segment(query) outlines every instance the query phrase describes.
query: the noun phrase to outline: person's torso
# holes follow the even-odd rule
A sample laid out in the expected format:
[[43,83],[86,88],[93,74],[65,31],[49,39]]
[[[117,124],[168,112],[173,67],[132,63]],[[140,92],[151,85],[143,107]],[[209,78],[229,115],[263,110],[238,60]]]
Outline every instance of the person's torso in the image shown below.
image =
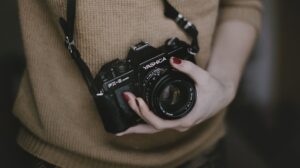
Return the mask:
[[[145,165],[161,165],[185,157],[189,154],[219,138],[220,134],[211,135],[219,131],[222,120],[220,116],[212,119],[184,133],[173,131],[164,131],[160,133],[149,135],[140,135],[136,134],[118,137],[105,132],[102,123],[91,96],[76,65],[71,58],[64,46],[64,36],[58,22],[58,17],[66,17],[66,1],[60,0],[49,0],[45,1],[30,0],[19,2],[20,8],[22,31],[27,64],[26,71],[22,81],[19,95],[15,105],[15,114],[22,122],[24,126],[38,137],[48,143],[83,156],[106,162],[116,162],[124,164]],[[166,18],[163,13],[163,5],[161,0],[77,0],[75,36],[75,42],[84,60],[95,75],[103,64],[116,58],[126,58],[129,47],[141,41],[148,41],[153,47],[158,47],[164,44],[165,40],[171,37],[176,37],[189,43],[191,39],[171,20]],[[218,0],[169,0],[173,6],[197,26],[199,32],[200,52],[196,57],[197,63],[201,66],[205,66],[209,58],[212,40],[218,13]]]

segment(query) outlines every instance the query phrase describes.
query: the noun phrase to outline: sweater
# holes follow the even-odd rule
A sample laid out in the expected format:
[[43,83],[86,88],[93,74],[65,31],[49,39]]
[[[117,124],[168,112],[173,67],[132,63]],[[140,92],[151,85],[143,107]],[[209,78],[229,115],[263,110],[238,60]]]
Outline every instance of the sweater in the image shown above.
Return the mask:
[[[13,112],[22,124],[16,142],[25,150],[35,156],[48,162],[63,168],[88,168],[99,167],[104,168],[121,167],[128,168],[161,167],[166,168],[175,167],[191,159],[196,156],[210,150],[219,139],[224,136],[225,130],[224,118],[225,110],[223,110],[211,118],[185,132],[180,132],[168,130],[153,134],[132,134],[118,137],[105,131],[94,102],[76,64],[69,54],[64,45],[64,36],[58,21],[59,16],[66,18],[66,0],[19,0],[19,12],[26,62],[26,66],[15,103]],[[163,45],[166,39],[174,36],[189,43],[190,39],[173,21],[165,17],[163,13],[163,3],[159,0],[77,0],[75,35],[76,45],[94,76],[102,65],[116,58],[122,59],[126,58],[129,47],[140,41],[146,41],[155,47]],[[238,20],[252,24],[258,31],[260,24],[261,1],[257,0],[206,0],[170,0],[169,2],[198,28],[199,34],[198,38],[201,50],[195,59],[198,65],[205,68],[208,63],[215,30],[217,25],[228,20]]]

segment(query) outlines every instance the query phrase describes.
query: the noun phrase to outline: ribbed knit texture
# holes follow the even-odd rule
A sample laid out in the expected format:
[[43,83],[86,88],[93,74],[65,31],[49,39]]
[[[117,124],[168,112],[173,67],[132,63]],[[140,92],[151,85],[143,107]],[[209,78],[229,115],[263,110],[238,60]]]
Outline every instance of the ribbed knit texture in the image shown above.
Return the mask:
[[[20,131],[18,139],[20,146],[30,153],[51,163],[64,168],[117,167],[174,167],[211,148],[216,141],[224,135],[224,111],[184,133],[173,131],[166,131],[149,135],[128,135],[119,137],[106,133],[94,103],[85,83],[77,67],[64,46],[64,37],[58,22],[58,18],[66,15],[66,0],[19,0],[19,9],[27,67],[24,73],[14,108],[14,113],[22,123],[23,127]],[[163,17],[163,6],[161,0],[78,0],[76,15],[75,42],[83,57],[94,76],[104,63],[116,58],[126,58],[129,47],[143,40],[157,47],[162,45],[166,39],[175,36],[190,43],[189,38],[179,29],[173,21]],[[200,66],[205,67],[209,59],[212,40],[217,22],[236,19],[246,22],[259,29],[260,17],[260,0],[228,0],[223,3],[219,11],[219,0],[169,0],[173,5],[196,25],[199,31],[199,38],[201,50],[196,59]]]

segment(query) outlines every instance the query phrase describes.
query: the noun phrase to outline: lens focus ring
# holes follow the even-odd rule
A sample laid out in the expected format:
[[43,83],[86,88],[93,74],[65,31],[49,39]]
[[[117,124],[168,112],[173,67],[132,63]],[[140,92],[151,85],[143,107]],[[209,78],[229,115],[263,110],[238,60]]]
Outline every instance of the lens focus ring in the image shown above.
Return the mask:
[[184,116],[190,112],[195,103],[196,99],[196,90],[194,86],[194,82],[189,78],[185,75],[178,72],[170,71],[166,71],[161,69],[157,69],[145,76],[144,89],[144,97],[151,109],[154,113],[162,118],[167,119],[173,119],[180,118]]

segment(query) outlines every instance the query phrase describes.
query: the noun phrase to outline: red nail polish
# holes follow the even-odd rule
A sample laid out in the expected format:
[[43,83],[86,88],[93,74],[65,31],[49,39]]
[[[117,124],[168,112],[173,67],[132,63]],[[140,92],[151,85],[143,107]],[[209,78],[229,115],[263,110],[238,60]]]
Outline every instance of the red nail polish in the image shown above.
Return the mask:
[[128,102],[130,98],[129,97],[126,93],[122,93],[123,99],[127,102]]
[[173,63],[177,64],[181,64],[182,62],[182,60],[178,58],[174,57],[173,59]]

